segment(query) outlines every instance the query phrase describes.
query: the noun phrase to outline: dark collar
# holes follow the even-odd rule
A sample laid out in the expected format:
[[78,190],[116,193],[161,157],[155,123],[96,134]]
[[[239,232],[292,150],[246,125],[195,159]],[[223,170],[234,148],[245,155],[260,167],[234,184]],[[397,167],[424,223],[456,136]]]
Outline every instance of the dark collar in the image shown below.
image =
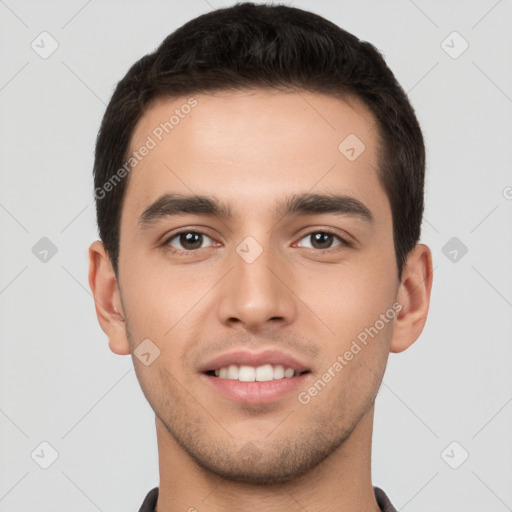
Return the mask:
[[[374,487],[374,491],[377,502],[382,512],[397,512],[391,503],[389,499],[383,490],[377,487]],[[158,487],[154,487],[147,495],[139,511],[140,512],[154,512],[156,505],[158,497]]]

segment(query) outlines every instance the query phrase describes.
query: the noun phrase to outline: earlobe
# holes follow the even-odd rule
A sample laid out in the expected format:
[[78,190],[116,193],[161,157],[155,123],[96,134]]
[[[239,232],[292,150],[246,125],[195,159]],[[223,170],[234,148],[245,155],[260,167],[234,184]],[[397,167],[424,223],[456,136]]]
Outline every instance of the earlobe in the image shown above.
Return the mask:
[[103,245],[100,241],[96,241],[89,247],[89,284],[94,297],[96,313],[98,318],[99,323],[102,329],[108,336],[110,349],[115,353],[121,355],[126,355],[130,353],[129,343],[127,337],[126,325],[124,315],[117,279],[110,258]]
[[433,275],[432,270],[432,257],[430,249],[425,244],[418,244],[410,253],[404,267],[397,300],[401,307],[401,311],[395,319],[392,339],[390,347],[391,352],[399,353],[406,349],[418,339],[424,327],[428,313],[429,307]]

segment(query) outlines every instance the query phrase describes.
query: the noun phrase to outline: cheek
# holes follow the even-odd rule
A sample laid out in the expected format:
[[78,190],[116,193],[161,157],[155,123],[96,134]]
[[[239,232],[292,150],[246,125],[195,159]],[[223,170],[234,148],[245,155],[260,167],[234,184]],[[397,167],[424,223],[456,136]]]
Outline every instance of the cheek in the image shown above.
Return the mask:
[[189,315],[210,285],[203,281],[197,276],[183,275],[183,273],[171,268],[160,268],[156,266],[142,265],[127,272],[122,281],[124,285],[123,300],[126,316],[130,322],[131,332],[140,336],[162,340],[168,338],[172,331],[181,329],[181,320]]
[[[399,284],[392,279],[392,269],[381,264],[370,265],[365,262],[361,262],[357,265],[348,267],[338,266],[319,271],[313,278],[308,274],[301,277],[297,276],[298,295],[308,307],[303,309],[313,321],[323,323],[331,337],[337,340],[335,348],[339,350],[348,342],[357,337],[359,333],[374,325],[380,318],[393,305]],[[383,326],[379,325],[384,336],[389,336],[390,321]]]
[[159,417],[165,417],[173,419],[177,415],[185,416],[181,411],[184,398],[187,396],[183,392],[184,379],[181,375],[177,377],[174,376],[175,372],[169,364],[168,355],[164,351],[151,365],[146,366],[134,360],[137,378],[142,391],[148,402]]

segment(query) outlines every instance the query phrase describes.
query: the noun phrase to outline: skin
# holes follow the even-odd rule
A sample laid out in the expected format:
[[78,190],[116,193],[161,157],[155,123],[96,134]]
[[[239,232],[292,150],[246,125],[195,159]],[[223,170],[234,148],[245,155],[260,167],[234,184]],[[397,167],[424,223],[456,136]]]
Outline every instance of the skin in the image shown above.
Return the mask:
[[[377,176],[379,135],[372,114],[355,98],[345,101],[321,94],[256,90],[193,95],[199,104],[131,172],[122,211],[118,279],[100,241],[91,244],[89,282],[94,295],[98,319],[115,354],[130,354],[147,337],[162,351],[149,367],[133,358],[139,382],[156,415],[160,473],[158,512],[173,512],[195,508],[200,511],[362,511],[379,510],[372,489],[370,467],[374,402],[390,352],[402,352],[419,337],[427,317],[432,279],[431,251],[421,243],[410,253],[402,277],[398,279],[389,202]],[[305,391],[347,351],[358,334],[374,324],[397,300],[402,309],[306,406],[299,402],[295,391],[269,404],[247,404],[229,400],[204,383],[197,367],[213,357],[236,348],[259,351],[264,348],[283,350],[307,362],[310,371],[299,391]],[[275,217],[274,206],[289,195],[302,193],[343,194],[359,200],[372,212],[373,223],[356,216],[322,213]],[[141,230],[137,220],[144,210],[164,193],[211,196],[228,205],[234,215],[229,219],[201,214],[169,215]],[[140,147],[154,129],[189,98],[159,99],[148,109],[133,133],[132,150]],[[355,134],[367,147],[352,163],[337,148],[349,134]],[[235,248],[248,236],[252,236],[264,251],[250,264],[240,257]],[[201,248],[191,249],[172,235],[186,230],[206,233]],[[310,234],[327,230],[337,235],[315,251]],[[340,244],[340,236],[351,244]]]

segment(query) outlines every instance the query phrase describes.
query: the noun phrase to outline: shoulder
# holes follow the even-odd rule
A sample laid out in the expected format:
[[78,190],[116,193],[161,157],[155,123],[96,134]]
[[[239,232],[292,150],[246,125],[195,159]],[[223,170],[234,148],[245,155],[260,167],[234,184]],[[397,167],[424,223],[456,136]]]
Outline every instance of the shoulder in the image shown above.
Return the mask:
[[147,495],[143,502],[141,507],[138,512],[154,512],[158,497],[158,487],[156,487],[150,491]]
[[385,492],[381,489],[377,487],[374,487],[374,491],[377,502],[382,512],[397,512],[395,508],[391,503]]

